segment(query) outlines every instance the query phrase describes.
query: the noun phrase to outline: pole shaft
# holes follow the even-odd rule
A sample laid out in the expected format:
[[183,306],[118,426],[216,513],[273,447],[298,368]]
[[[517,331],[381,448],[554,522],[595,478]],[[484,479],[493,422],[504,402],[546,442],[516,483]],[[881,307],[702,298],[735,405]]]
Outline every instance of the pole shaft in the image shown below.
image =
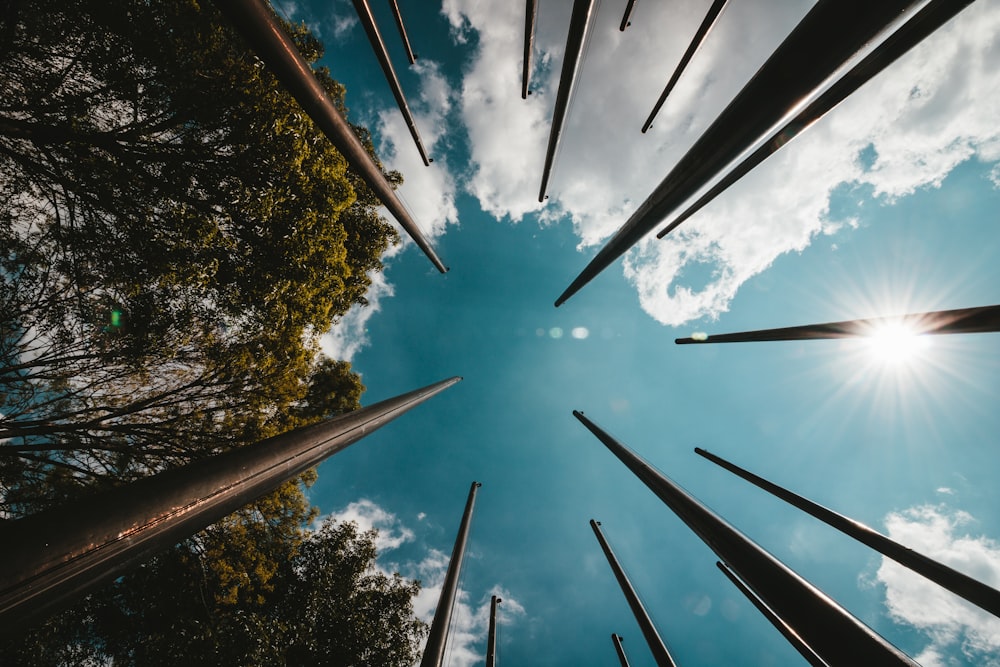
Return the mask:
[[494,594],[491,598],[491,605],[488,631],[485,667],[495,667],[496,661],[496,646],[497,624],[497,613],[498,605],[502,600]]
[[783,620],[772,610],[751,590],[744,584],[730,568],[720,561],[715,564],[745,596],[804,658],[814,667],[831,667],[818,656],[787,623]]
[[622,644],[622,637],[616,633],[612,633],[611,637],[618,657],[620,662],[621,667],[630,667],[629,663]]
[[524,36],[524,49],[522,65],[522,89],[521,93],[522,99],[527,99],[530,76],[531,59],[537,14],[538,4],[538,0],[526,0],[526,12]]
[[422,667],[442,667],[452,614],[458,586],[458,582],[465,553],[477,491],[481,484],[474,481],[471,486],[439,599],[430,629],[426,646],[420,665]]
[[625,223],[605,245],[555,302],[558,307],[600,273],[757,141],[764,138],[772,127],[799,105],[816,95],[843,66],[896,23],[904,13],[922,0],[819,0],[755,75]]
[[675,344],[690,344],[834,339],[871,336],[884,326],[901,326],[913,331],[913,335],[930,335],[988,333],[1000,331],[1000,305],[905,314],[897,316],[871,318],[789,327],[675,339]]
[[575,85],[591,21],[594,0],[574,0],[566,46],[547,147],[538,202],[544,201],[550,175],[559,145],[563,126]]
[[392,186],[316,78],[311,68],[279,23],[270,7],[261,0],[213,0],[254,51],[327,137],[428,258],[442,274],[448,271],[397,196]]
[[814,517],[904,566],[996,616],[1000,617],[1000,591],[898,543],[865,525],[811,501],[729,462],[718,456],[700,448],[694,448],[697,454]]
[[701,24],[664,89],[654,105],[652,110],[641,129],[642,134],[647,132],[658,112],[677,83],[690,61],[701,46],[729,0],[714,0]]
[[452,378],[314,425],[296,430],[140,480],[76,502],[0,525],[0,626],[33,617],[120,574],[135,561],[177,543],[251,501],[267,493],[459,381]]
[[387,81],[416,147],[425,166],[429,166],[430,162],[421,140],[398,78],[390,60],[386,46],[376,23],[368,0],[353,0],[356,11]]
[[794,630],[818,654],[829,663],[840,665],[903,665],[918,667],[916,663],[818,589],[740,532],[595,424],[579,411],[573,411],[575,416],[652,491],[772,609],[782,618],[795,623]]
[[411,65],[415,64],[416,58],[411,46],[399,8],[397,0],[389,0],[395,22],[405,49],[408,61]]
[[603,551],[635,617],[658,666],[659,667],[676,667],[676,664],[658,633],[649,615],[600,528],[600,522],[590,519],[590,525]]
[[933,0],[879,45],[857,65],[784,126],[771,134],[770,138],[675,218],[656,235],[662,238],[685,221],[795,137],[825,115],[851,94],[970,4],[974,0]]

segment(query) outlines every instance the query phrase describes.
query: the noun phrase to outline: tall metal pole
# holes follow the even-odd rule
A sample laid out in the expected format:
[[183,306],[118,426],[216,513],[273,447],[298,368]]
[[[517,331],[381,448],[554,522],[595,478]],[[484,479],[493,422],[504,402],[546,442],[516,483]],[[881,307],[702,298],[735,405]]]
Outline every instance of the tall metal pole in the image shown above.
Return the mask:
[[629,663],[622,644],[623,638],[619,635],[613,632],[611,636],[621,667],[630,667]]
[[502,600],[494,594],[491,598],[491,603],[487,642],[487,647],[485,667],[495,667],[496,663],[496,646],[497,624],[497,609],[499,604]]
[[558,307],[641,239],[661,221],[704,186],[731,162],[765,136],[768,131],[786,115],[818,93],[837,71],[896,23],[907,10],[923,0],[819,0],[755,75],[656,188],[554,303]]
[[413,51],[407,35],[398,4],[397,0],[389,0],[395,22],[405,49],[408,61],[411,65],[415,64],[416,56]]
[[390,60],[384,41],[376,24],[368,0],[353,0],[356,12],[363,26],[401,113],[422,160],[425,166],[429,166],[431,161],[426,153],[397,76]]
[[444,274],[448,270],[434,251],[378,166],[315,77],[311,68],[277,20],[269,5],[261,0],[213,0],[254,51],[344,157],[351,166],[439,271]]
[[461,380],[457,376],[306,428],[302,428],[107,491],[97,495],[0,525],[0,628],[29,619],[124,572],[132,563],[182,540],[291,479]]
[[538,5],[538,0],[526,0],[526,14],[524,36],[524,47],[522,71],[522,89],[521,93],[522,99],[527,99],[529,92],[530,67]]
[[929,335],[987,333],[1000,331],[1000,305],[905,314],[904,315],[872,318],[723,334],[697,336],[675,339],[675,344],[691,344],[834,339],[872,336],[885,327],[903,327],[914,335]]
[[793,629],[772,610],[751,590],[738,577],[730,568],[720,561],[715,564],[745,596],[805,659],[814,667],[830,667],[826,661],[822,660],[798,635]]
[[637,0],[627,0],[625,10],[620,25],[620,31],[624,32],[627,27],[631,24],[630,20]]
[[651,112],[641,128],[641,133],[646,133],[669,94],[673,89],[692,58],[702,44],[729,0],[714,0],[701,24],[660,96],[656,102]]
[[749,482],[860,542],[996,616],[1000,617],[1000,591],[898,543],[865,525],[811,501],[729,462],[701,448],[695,448],[696,453]]
[[843,100],[970,4],[973,0],[930,0],[916,15],[878,46],[857,65],[784,126],[771,134],[770,138],[675,218],[656,235],[661,239],[695,213],[839,104]]
[[610,546],[600,529],[600,522],[591,519],[590,524],[635,617],[658,666],[659,667],[676,667],[676,664],[656,629],[644,606]]
[[744,535],[578,411],[573,411],[574,415],[651,490],[777,614],[791,624],[798,635],[827,663],[839,665],[905,665],[919,667],[915,662],[825,594]]
[[443,663],[460,573],[464,557],[477,491],[481,484],[474,481],[471,486],[438,603],[430,629],[426,647],[419,667],[440,667]]
[[574,0],[566,46],[547,147],[538,202],[544,201],[550,174],[558,148],[565,118],[575,85],[591,21],[594,0]]

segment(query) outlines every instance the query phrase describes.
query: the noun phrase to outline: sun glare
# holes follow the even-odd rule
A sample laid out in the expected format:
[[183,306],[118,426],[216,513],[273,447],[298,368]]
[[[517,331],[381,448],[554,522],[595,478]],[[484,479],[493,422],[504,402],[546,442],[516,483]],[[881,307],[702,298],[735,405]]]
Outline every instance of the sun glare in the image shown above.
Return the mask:
[[912,328],[899,323],[884,325],[872,332],[868,338],[869,351],[874,358],[879,361],[892,364],[907,363],[917,359],[922,351],[930,346],[929,336],[919,334]]

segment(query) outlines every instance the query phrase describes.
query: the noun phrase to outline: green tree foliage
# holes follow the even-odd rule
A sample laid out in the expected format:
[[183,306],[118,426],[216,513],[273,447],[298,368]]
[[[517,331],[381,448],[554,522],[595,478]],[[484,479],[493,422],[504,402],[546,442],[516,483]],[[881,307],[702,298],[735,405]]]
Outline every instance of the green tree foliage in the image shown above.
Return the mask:
[[[412,600],[420,585],[375,569],[374,532],[361,533],[353,523],[325,523],[290,550],[286,540],[272,543],[285,549],[271,587],[250,603],[217,605],[211,598],[215,571],[191,569],[188,562],[200,560],[194,544],[159,555],[142,566],[138,571],[32,632],[7,648],[5,657],[13,663],[49,665],[104,664],[146,666],[280,666],[339,665],[361,667],[410,667],[419,657],[419,641],[426,633],[426,625],[413,616]],[[175,595],[150,595],[150,591],[159,591],[165,578],[177,588]]]
[[[310,383],[330,371],[316,364],[316,339],[353,304],[363,303],[369,272],[380,270],[382,252],[398,237],[376,211],[378,203],[325,138],[211,6],[190,0],[90,2],[5,2],[0,33],[0,202],[0,430],[4,510],[16,514],[32,499],[65,497],[45,481],[58,475],[69,482],[118,481],[181,463],[195,456],[266,437],[302,421]],[[288,27],[309,60],[320,57],[321,46],[304,28]],[[323,69],[316,76],[342,108],[344,90]],[[342,396],[337,410],[312,409],[315,414],[343,411],[351,401]],[[357,128],[362,140],[372,148],[366,129]]]
[[[364,304],[369,278],[397,234],[377,213],[378,201],[210,3],[193,0],[32,1],[0,0],[0,225],[0,517],[16,517],[357,408],[364,388],[349,364],[320,358],[317,339],[354,304]],[[310,586],[357,585],[353,599],[376,615],[357,626],[368,647],[345,664],[409,664],[419,628],[408,605],[416,585],[371,574],[371,539],[331,527],[312,534],[303,528],[315,517],[301,487],[316,478],[311,472],[146,563],[108,588],[54,617],[3,650],[17,664],[179,664],[281,664],[290,650],[301,665],[333,645],[296,616]],[[303,27],[287,26],[308,60],[318,60],[322,45]],[[322,68],[316,76],[343,110],[345,90]],[[336,569],[336,582],[308,569],[323,558]],[[368,130],[357,127],[358,135],[373,154]],[[393,663],[390,648],[409,659]],[[379,631],[392,646],[380,649]],[[364,561],[364,574],[349,569]]]

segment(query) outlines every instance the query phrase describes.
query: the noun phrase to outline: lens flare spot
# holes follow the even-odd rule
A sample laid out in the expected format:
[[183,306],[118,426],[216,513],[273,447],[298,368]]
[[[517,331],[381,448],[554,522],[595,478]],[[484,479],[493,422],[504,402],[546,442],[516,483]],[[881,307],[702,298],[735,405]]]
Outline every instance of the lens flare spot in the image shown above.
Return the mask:
[[695,332],[691,334],[692,340],[699,341],[705,341],[708,337],[707,333],[703,332]]
[[589,330],[585,327],[576,327],[571,330],[571,336],[575,339],[581,340],[586,339],[589,335]]
[[930,344],[929,337],[918,334],[916,330],[903,324],[896,323],[882,326],[872,332],[868,338],[868,348],[871,355],[877,360],[889,363],[899,363],[912,360],[918,356],[921,351],[927,348]]
[[558,339],[562,338],[563,334],[563,330],[559,327],[554,327],[549,330],[549,336],[554,339]]
[[535,331],[536,336],[539,337],[544,337],[546,332],[544,328],[543,328],[538,327]]

